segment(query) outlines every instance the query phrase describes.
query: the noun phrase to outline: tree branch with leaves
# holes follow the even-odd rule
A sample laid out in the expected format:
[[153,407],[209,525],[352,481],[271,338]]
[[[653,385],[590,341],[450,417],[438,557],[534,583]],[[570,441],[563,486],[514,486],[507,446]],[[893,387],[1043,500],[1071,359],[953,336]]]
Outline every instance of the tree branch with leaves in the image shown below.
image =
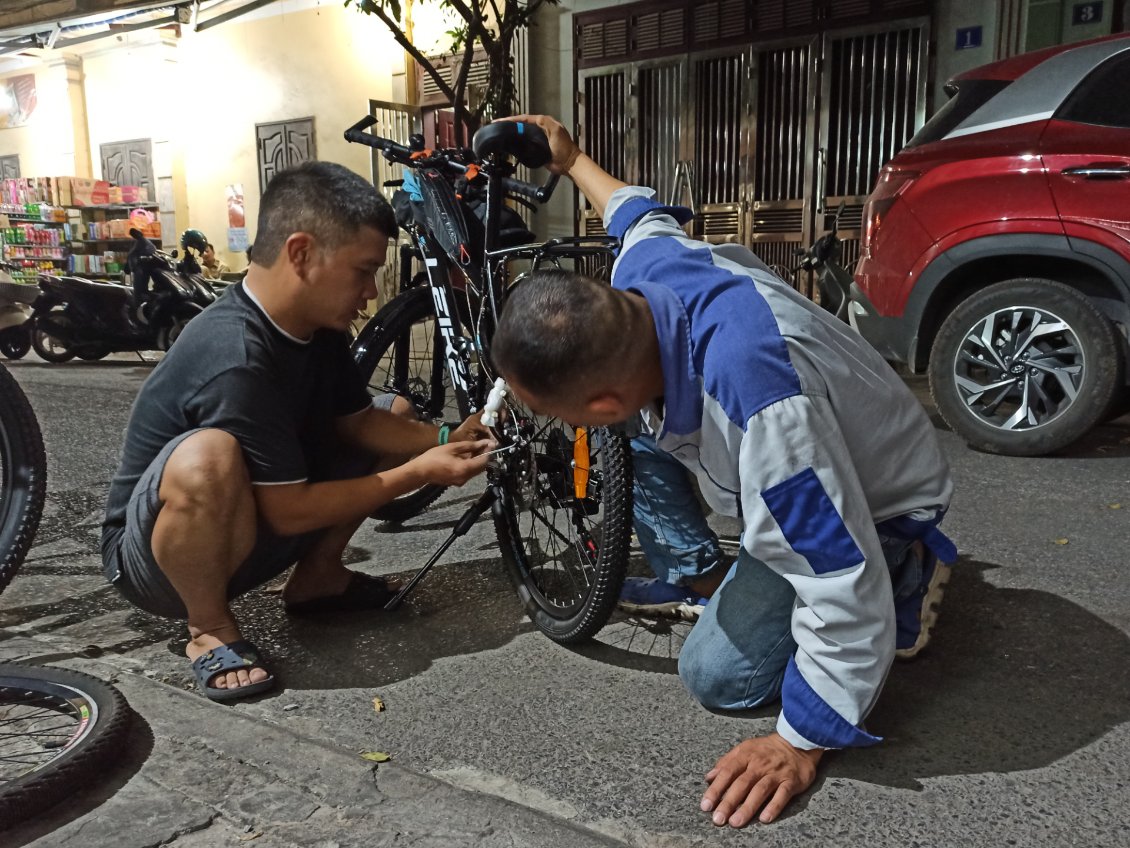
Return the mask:
[[[345,0],[345,6],[353,5],[363,12],[376,17],[387,27],[397,42],[431,79],[455,112],[456,144],[466,144],[465,127],[472,132],[486,120],[513,114],[517,99],[512,49],[515,36],[521,29],[530,25],[536,12],[543,6],[556,5],[560,0],[432,0],[433,5],[457,18],[457,25],[447,33],[451,40],[449,54],[441,57],[428,57],[410,40],[410,8],[399,0]],[[487,86],[473,106],[468,101],[468,78],[475,55],[480,50],[488,63]],[[450,80],[441,72],[442,60],[459,56],[458,71],[454,80]]]

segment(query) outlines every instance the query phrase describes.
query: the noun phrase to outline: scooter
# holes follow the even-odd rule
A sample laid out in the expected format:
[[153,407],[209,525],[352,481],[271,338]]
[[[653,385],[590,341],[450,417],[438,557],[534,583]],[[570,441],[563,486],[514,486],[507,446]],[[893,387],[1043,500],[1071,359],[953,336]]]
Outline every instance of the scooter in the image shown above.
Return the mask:
[[6,271],[0,269],[0,352],[8,359],[19,359],[26,355],[31,346],[30,320],[32,313],[32,307],[39,293],[39,288],[28,284],[16,283]]
[[793,271],[805,270],[816,272],[820,298],[820,305],[839,319],[848,322],[849,294],[853,279],[852,273],[841,265],[842,243],[838,236],[838,224],[845,207],[845,202],[841,202],[834,216],[831,231],[820,238],[809,249],[797,248],[796,255],[804,259]]
[[35,301],[31,329],[31,344],[39,356],[50,362],[64,362],[76,357],[88,360],[99,359],[115,351],[168,350],[190,320],[216,299],[216,294],[200,277],[184,270],[174,256],[160,251],[136,229],[130,229],[130,236],[136,240],[127,260],[132,285],[96,282],[79,277],[40,275],[39,280],[40,295]]

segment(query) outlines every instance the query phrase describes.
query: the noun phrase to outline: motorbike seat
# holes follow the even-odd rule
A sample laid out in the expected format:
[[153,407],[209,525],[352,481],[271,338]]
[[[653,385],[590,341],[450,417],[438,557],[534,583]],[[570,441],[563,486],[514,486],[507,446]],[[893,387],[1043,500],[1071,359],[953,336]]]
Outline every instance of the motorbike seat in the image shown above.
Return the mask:
[[7,300],[11,302],[29,305],[33,305],[39,293],[38,287],[33,285],[16,283],[0,282],[0,300]]
[[132,290],[124,286],[110,283],[101,283],[74,276],[60,276],[58,277],[41,277],[41,282],[48,290],[53,291],[65,299],[78,296],[95,297],[101,298],[127,306],[133,303],[133,295]]

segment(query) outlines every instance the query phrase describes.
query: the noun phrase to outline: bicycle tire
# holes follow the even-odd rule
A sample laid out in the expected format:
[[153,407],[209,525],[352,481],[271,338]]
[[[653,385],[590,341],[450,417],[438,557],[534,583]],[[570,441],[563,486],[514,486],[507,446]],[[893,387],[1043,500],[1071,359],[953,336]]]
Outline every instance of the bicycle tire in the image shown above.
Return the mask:
[[[119,692],[107,683],[83,673],[61,668],[36,666],[20,663],[0,663],[0,713],[7,731],[0,743],[0,819],[7,826],[37,814],[93,782],[108,763],[118,756],[120,744],[130,725],[132,712]],[[33,738],[48,731],[34,729],[36,710],[52,721],[70,718],[76,725],[71,732],[62,726],[52,727],[48,738],[69,735],[66,741],[46,744]],[[37,766],[14,777],[8,778],[8,759],[15,757],[21,762],[17,768],[30,764],[26,761],[49,750],[57,752]]]
[[[353,345],[355,358],[372,392],[392,392],[407,398],[412,402],[420,418],[440,423],[443,418],[442,410],[454,401],[447,385],[448,378],[442,348],[433,332],[431,349],[423,352],[419,362],[426,365],[430,372],[426,376],[411,370],[414,327],[428,321],[435,328],[435,308],[429,288],[417,288],[403,292],[380,309],[359,333]],[[374,519],[394,523],[401,523],[421,513],[443,494],[445,486],[428,485],[397,498],[371,513]],[[388,358],[395,345],[399,363]],[[400,374],[389,373],[386,367],[399,368]],[[426,401],[421,393],[421,387],[428,390]]]
[[[590,534],[590,528],[577,528],[578,510],[586,512],[593,507],[568,494],[575,473],[568,463],[568,454],[555,457],[550,438],[540,450],[535,441],[515,453],[528,452],[528,457],[508,459],[509,471],[500,478],[507,492],[494,512],[495,528],[504,561],[530,619],[547,637],[562,644],[576,644],[592,638],[607,622],[615,608],[626,573],[632,521],[632,475],[630,450],[627,437],[609,428],[587,428],[590,445],[598,444],[593,465],[599,472],[599,522],[594,521],[591,530],[599,530],[599,543]],[[522,533],[523,514],[528,514],[531,529],[538,521],[554,535],[565,536],[557,527],[559,512],[565,512],[567,530],[574,531],[568,548],[559,556],[554,546],[551,568],[538,558],[542,551],[534,551],[530,536]],[[551,596],[565,575],[576,588],[572,597],[563,602]],[[524,472],[514,470],[514,461],[533,471],[524,494],[518,490]],[[536,514],[539,505],[557,501],[552,521]],[[524,410],[510,402],[510,420],[521,422]],[[566,490],[553,490],[563,482]],[[538,431],[553,427],[552,421]]]
[[6,588],[22,565],[39,525],[45,500],[47,463],[42,436],[34,411],[24,392],[8,370],[0,365],[0,593]]

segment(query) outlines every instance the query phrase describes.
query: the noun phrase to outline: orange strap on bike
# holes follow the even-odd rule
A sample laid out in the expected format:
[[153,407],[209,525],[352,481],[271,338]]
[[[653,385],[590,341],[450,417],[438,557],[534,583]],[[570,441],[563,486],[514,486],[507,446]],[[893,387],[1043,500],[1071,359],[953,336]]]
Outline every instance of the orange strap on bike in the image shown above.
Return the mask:
[[475,180],[480,174],[480,169],[478,165],[474,164],[471,164],[467,166],[465,173],[465,177],[468,182]]
[[410,156],[410,159],[415,160],[430,158],[434,152],[432,149],[425,149],[425,150],[413,152]]
[[591,464],[587,428],[576,428],[573,454],[574,472],[574,487],[575,497],[579,500],[586,498]]

